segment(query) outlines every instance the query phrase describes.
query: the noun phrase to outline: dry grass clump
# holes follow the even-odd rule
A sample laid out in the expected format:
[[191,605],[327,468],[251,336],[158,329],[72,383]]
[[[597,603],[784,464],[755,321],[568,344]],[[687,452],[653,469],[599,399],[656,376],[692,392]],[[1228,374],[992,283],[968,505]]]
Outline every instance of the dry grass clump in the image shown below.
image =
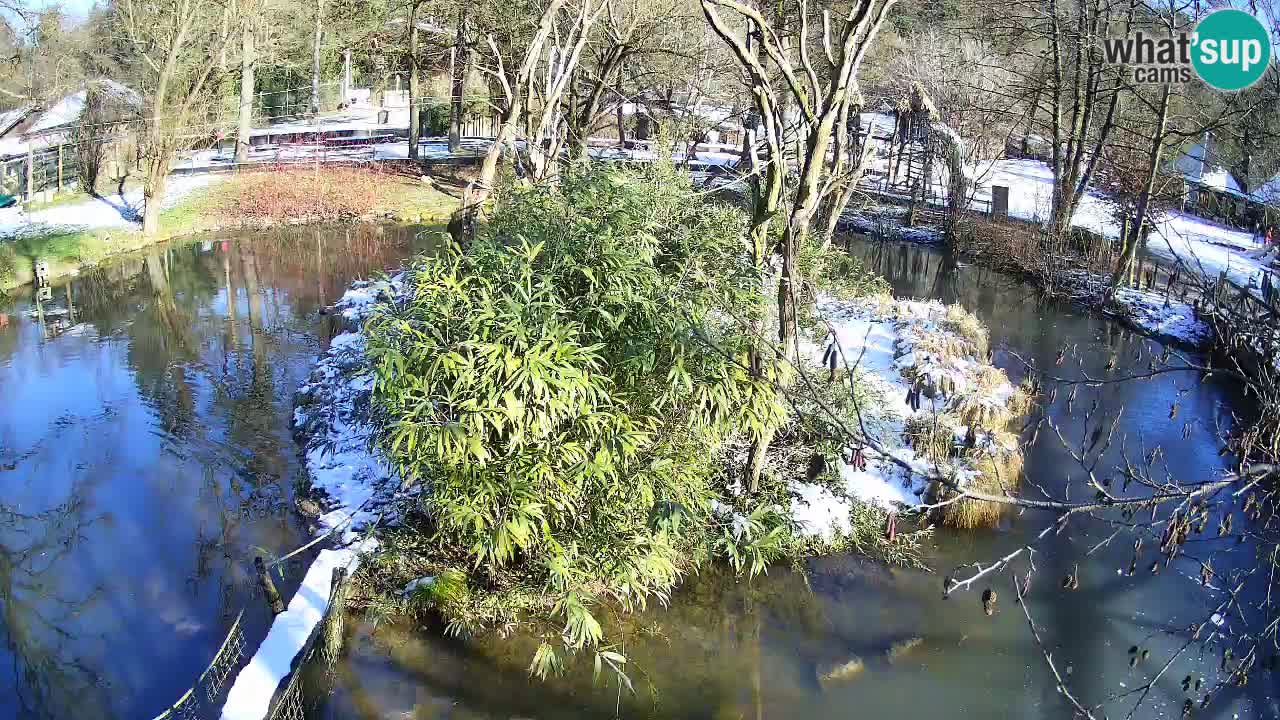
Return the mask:
[[859,303],[869,310],[873,316],[878,318],[887,317],[898,318],[898,314],[899,302],[890,295],[882,293],[879,293],[859,299]]
[[1035,403],[1035,384],[1030,378],[1026,378],[1018,386],[1008,400],[1006,405],[1011,415],[1015,418],[1025,417],[1031,410]]
[[960,420],[962,425],[978,428],[1003,428],[1008,426],[1018,414],[1004,396],[1009,382],[1007,376],[1003,370],[990,366],[983,366],[973,375],[974,386],[972,392],[956,398],[952,409]]
[[977,347],[971,340],[966,337],[940,329],[938,330],[926,330],[919,333],[918,338],[913,344],[913,351],[917,353],[927,353],[950,363],[957,360],[974,358],[978,353]]
[[955,454],[957,448],[955,436],[955,419],[948,415],[940,413],[931,417],[923,415],[914,416],[908,419],[904,428],[904,436],[916,453],[934,463],[940,464],[945,463]]
[[989,335],[987,329],[974,315],[958,305],[947,305],[942,326],[949,331],[953,332],[969,341],[975,350],[973,354],[974,358],[986,356],[989,346]]
[[[1002,505],[986,501],[964,498],[942,506],[937,512],[938,521],[949,527],[965,530],[994,527],[998,524],[1002,511]],[[972,489],[993,494],[999,494],[998,487],[988,487],[989,483],[987,476],[980,476],[973,481]],[[947,492],[947,497],[953,497],[954,493]]]
[[[970,480],[967,487],[972,490],[990,495],[1006,495],[1011,493],[1019,486],[1023,467],[1023,456],[1018,446],[1016,438],[1011,433],[1003,432],[1004,438],[1000,438],[990,447],[965,450],[961,455],[978,474]],[[944,525],[959,529],[993,528],[998,524],[1004,506],[995,502],[965,498],[946,505],[940,509],[939,518]],[[954,496],[954,492],[946,491],[944,496]]]
[[[1013,493],[1020,485],[1024,460],[1017,436],[1005,428],[985,432],[976,447],[963,449],[960,454],[966,465],[978,473],[967,484],[968,489],[990,495],[1005,495]],[[940,522],[953,528],[970,529],[997,526],[1004,506],[993,502],[966,498],[945,505],[938,512]],[[939,486],[934,494],[940,501],[955,496],[955,492]]]

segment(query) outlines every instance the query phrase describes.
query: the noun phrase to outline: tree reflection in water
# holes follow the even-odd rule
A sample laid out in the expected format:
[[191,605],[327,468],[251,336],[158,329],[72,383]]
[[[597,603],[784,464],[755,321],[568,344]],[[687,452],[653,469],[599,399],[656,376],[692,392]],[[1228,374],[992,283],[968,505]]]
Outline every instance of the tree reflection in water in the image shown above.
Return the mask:
[[[250,648],[260,640],[270,615],[251,595],[251,559],[258,554],[283,554],[305,541],[307,533],[291,511],[293,487],[301,472],[291,430],[292,396],[328,340],[328,320],[319,314],[351,281],[393,267],[431,238],[373,228],[292,228],[243,239],[230,236],[157,247],[107,263],[57,286],[32,317],[35,302],[20,297],[6,309],[0,337],[0,576],[0,718],[149,718],[186,690],[212,656],[242,606]],[[280,590],[292,593],[301,563],[289,567]]]

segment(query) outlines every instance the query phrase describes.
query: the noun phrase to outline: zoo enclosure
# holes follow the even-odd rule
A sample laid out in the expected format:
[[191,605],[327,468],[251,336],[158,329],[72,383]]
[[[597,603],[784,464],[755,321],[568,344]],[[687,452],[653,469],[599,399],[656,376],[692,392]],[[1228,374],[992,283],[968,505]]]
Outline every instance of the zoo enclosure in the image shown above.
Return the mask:
[[61,143],[38,149],[30,149],[25,155],[11,156],[0,161],[0,186],[5,194],[20,197],[24,202],[32,200],[38,194],[47,191],[60,192],[69,186],[79,184],[79,157],[76,146],[71,143]]

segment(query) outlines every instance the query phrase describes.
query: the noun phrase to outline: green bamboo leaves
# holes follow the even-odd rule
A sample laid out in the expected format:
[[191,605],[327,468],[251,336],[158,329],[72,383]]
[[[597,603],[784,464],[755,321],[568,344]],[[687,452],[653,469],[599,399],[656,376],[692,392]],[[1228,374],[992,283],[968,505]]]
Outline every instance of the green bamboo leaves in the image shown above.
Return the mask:
[[[667,167],[633,170],[595,169],[564,177],[557,188],[537,187],[506,192],[483,235],[467,252],[419,259],[412,270],[412,294],[404,304],[384,307],[367,325],[378,441],[405,481],[425,484],[423,506],[434,521],[442,554],[465,556],[472,585],[540,584],[554,601],[549,614],[565,623],[556,643],[570,649],[599,646],[603,630],[588,608],[606,598],[626,608],[665,598],[684,572],[721,540],[708,530],[717,450],[724,442],[783,412],[776,392],[740,366],[751,340],[733,319],[761,314],[760,281],[744,250],[742,217],[734,210],[708,204]],[[554,644],[543,644],[529,669],[538,676],[559,670]],[[763,549],[774,539],[761,518],[753,518],[749,544]],[[745,570],[761,570],[770,553],[745,550],[739,565]],[[616,671],[626,660],[602,649],[596,658]]]

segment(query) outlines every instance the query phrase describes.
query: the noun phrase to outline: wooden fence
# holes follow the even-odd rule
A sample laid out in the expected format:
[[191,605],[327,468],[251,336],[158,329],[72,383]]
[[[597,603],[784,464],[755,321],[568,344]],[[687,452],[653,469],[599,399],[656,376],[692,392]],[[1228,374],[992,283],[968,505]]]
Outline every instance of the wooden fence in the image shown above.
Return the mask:
[[78,154],[75,146],[69,143],[61,143],[38,149],[30,149],[25,156],[11,157],[0,162],[0,188],[4,193],[18,197],[25,203],[45,191],[60,192],[71,185],[78,184],[79,168]]

